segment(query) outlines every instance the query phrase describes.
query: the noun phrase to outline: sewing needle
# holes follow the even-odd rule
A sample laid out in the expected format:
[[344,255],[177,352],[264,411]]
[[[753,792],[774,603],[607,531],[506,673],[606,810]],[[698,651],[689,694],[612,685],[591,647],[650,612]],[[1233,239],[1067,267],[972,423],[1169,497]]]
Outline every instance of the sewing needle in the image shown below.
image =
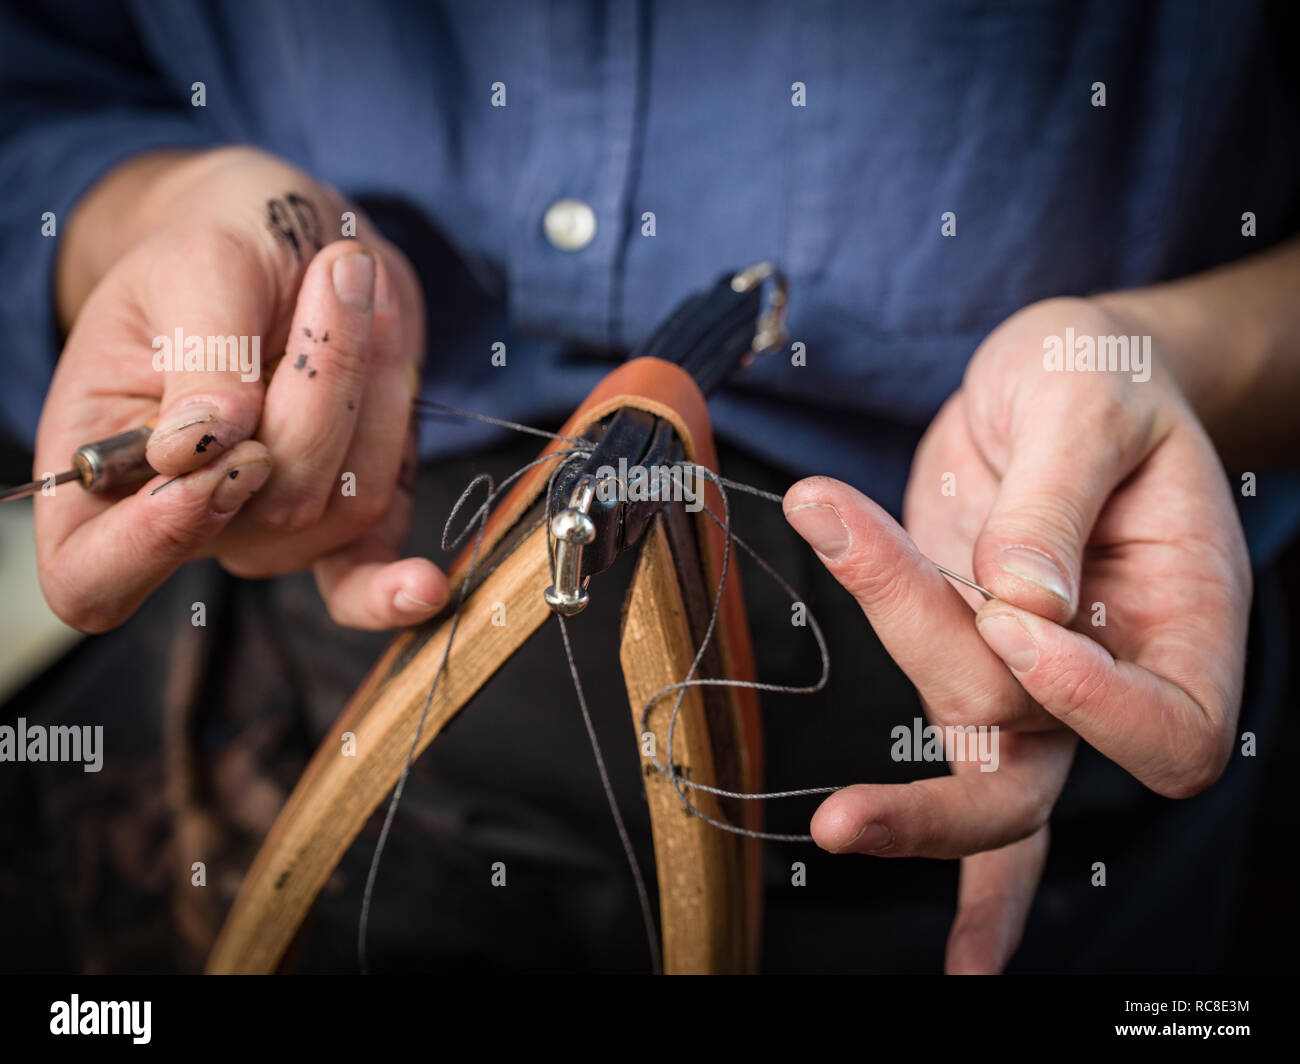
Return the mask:
[[938,571],[943,575],[968,587],[982,594],[986,599],[993,600],[996,596],[983,587],[972,581],[952,571],[937,563],[933,563]]

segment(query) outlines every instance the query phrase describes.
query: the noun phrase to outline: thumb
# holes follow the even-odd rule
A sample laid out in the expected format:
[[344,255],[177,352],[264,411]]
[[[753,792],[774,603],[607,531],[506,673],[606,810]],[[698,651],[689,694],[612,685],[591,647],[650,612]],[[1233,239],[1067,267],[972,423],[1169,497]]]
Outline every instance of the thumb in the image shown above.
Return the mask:
[[1084,552],[1101,509],[1116,487],[1143,457],[1139,439],[1145,435],[1114,424],[1125,416],[1119,410],[1107,426],[1105,418],[1080,416],[1078,410],[1044,408],[1014,430],[1010,440],[1009,457],[994,504],[976,540],[973,553],[974,578],[998,598],[1062,624],[1069,622],[1077,608]]

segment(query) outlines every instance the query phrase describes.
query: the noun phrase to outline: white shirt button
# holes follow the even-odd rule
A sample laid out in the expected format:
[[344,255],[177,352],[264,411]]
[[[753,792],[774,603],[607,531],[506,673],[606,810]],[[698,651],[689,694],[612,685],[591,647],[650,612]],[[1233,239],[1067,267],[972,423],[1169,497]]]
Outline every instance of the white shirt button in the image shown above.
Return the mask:
[[579,200],[566,198],[558,200],[549,207],[544,216],[544,231],[549,242],[556,248],[563,251],[574,252],[584,249],[591,243],[595,236],[597,224],[595,213],[589,205]]

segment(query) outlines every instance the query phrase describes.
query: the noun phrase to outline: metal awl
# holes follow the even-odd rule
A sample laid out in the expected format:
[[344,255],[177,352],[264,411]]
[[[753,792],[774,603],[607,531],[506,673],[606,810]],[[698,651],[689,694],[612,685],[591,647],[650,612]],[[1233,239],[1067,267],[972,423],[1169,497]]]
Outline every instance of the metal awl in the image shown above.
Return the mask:
[[77,449],[71,459],[72,469],[47,476],[20,486],[0,491],[0,503],[32,496],[48,487],[76,481],[87,491],[98,494],[140,484],[156,475],[145,459],[146,448],[153,431],[153,422],[114,436],[87,444]]

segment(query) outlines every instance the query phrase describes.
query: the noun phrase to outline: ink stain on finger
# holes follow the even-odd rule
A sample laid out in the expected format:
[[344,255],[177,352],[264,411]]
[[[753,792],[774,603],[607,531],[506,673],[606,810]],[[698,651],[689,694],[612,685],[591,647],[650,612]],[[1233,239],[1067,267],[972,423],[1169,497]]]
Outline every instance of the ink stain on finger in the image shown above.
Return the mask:
[[303,331],[305,336],[308,338],[312,338],[312,334],[310,328],[304,327]]
[[356,404],[354,400],[348,400],[347,405],[347,409],[350,411],[354,411],[356,408]]
[[237,468],[230,470],[228,477],[233,480],[238,478],[240,470]]
[[300,370],[307,364],[307,354],[300,354],[294,364],[294,368]]
[[328,330],[326,330],[320,339],[322,343],[323,342],[328,342],[329,338]]
[[197,454],[205,453],[209,445],[215,442],[217,438],[211,434],[205,434],[196,445],[195,452]]
[[317,370],[311,369],[308,374],[308,377],[311,378],[317,374]]

